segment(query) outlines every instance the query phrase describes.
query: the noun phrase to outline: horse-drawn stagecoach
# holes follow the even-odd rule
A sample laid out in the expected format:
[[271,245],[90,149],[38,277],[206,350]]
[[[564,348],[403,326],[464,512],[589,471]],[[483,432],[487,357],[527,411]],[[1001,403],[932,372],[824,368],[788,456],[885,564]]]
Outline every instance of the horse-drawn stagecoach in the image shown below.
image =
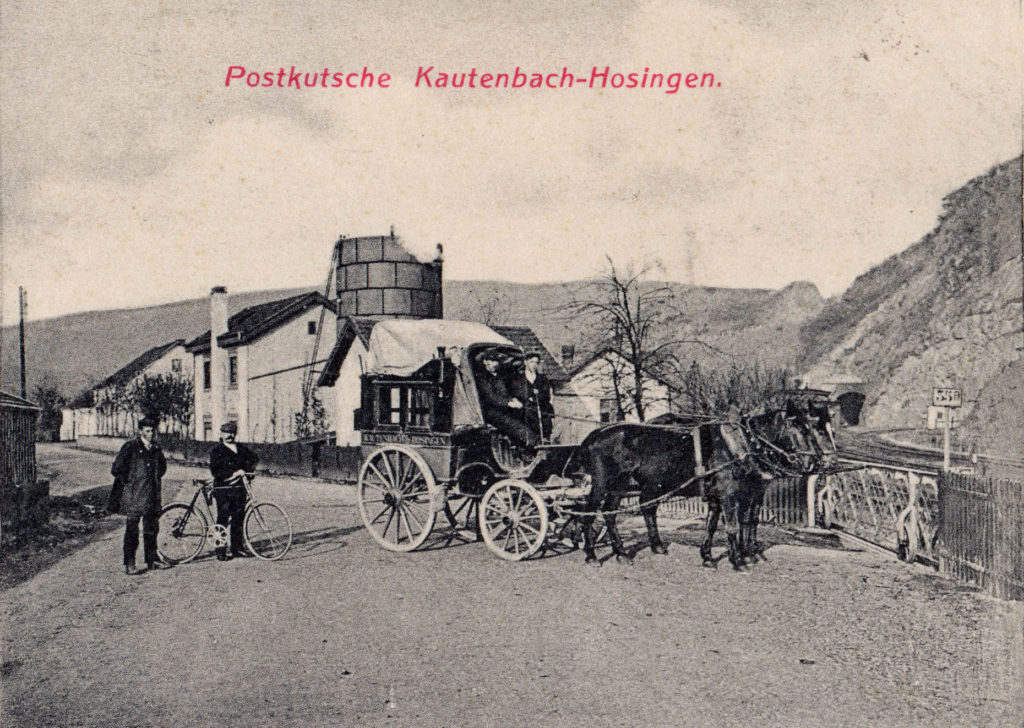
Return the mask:
[[525,449],[485,421],[477,386],[479,378],[485,375],[481,355],[498,357],[504,375],[522,366],[523,352],[511,342],[482,324],[445,320],[395,320],[378,323],[371,333],[368,371],[362,377],[361,407],[356,416],[362,435],[362,463],[358,483],[359,508],[366,528],[382,547],[396,551],[410,551],[425,543],[440,515],[455,530],[463,517],[472,531],[477,529],[488,547],[504,559],[519,560],[538,552],[554,520],[552,510],[570,501],[580,490],[561,473],[575,446],[546,443],[535,449]]
[[[358,500],[362,520],[373,538],[387,550],[410,551],[425,544],[440,516],[455,533],[461,524],[478,533],[489,549],[504,559],[521,560],[538,552],[552,536],[561,536],[573,525],[581,524],[588,561],[593,561],[592,521],[599,511],[604,517],[616,556],[625,557],[613,520],[623,495],[638,494],[653,550],[664,553],[653,518],[658,504],[667,494],[704,492],[712,503],[724,504],[728,525],[732,501],[750,488],[742,484],[763,479],[764,468],[742,468],[753,475],[737,475],[737,468],[759,452],[758,462],[807,462],[798,458],[810,452],[809,440],[778,440],[790,431],[785,419],[763,416],[766,422],[783,422],[775,430],[744,425],[677,419],[662,425],[619,424],[597,429],[579,443],[561,444],[547,432],[539,447],[522,447],[486,421],[476,383],[486,374],[481,357],[499,358],[503,375],[522,367],[523,351],[483,324],[445,320],[394,320],[377,323],[370,336],[367,372],[362,376],[361,405],[355,416],[362,439],[362,463],[358,480]],[[709,485],[723,480],[741,485],[727,488]],[[733,562],[733,536],[730,531],[730,558]]]

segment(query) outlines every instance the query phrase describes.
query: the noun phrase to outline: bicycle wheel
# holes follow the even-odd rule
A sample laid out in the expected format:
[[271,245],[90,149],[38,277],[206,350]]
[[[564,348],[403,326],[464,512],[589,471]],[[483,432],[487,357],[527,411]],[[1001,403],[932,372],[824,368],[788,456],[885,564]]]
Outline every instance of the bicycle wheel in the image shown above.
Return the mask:
[[271,502],[252,503],[247,509],[243,531],[246,544],[254,555],[265,560],[275,560],[281,558],[289,550],[292,540],[292,528],[290,520],[282,508]]
[[182,503],[173,503],[164,507],[160,512],[157,542],[157,551],[162,560],[168,563],[175,564],[185,563],[195,558],[202,551],[208,529],[207,519],[203,512]]

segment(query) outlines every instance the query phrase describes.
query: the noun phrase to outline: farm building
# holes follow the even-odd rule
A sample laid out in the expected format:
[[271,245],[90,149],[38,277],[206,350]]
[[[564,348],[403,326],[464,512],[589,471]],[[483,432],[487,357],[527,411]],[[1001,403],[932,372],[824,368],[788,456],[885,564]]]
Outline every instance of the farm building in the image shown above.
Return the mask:
[[[73,440],[83,436],[111,436],[126,437],[134,434],[136,421],[143,416],[139,403],[138,388],[149,378],[171,378],[187,380],[192,379],[192,358],[185,352],[184,340],[179,339],[151,348],[90,389],[81,393],[64,409],[60,435],[60,440]],[[176,420],[167,413],[160,413],[160,432],[182,431],[186,423]]]
[[[625,421],[635,422],[639,420],[629,393],[632,389],[632,373],[625,358],[613,350],[605,350],[592,355],[574,368],[567,388],[579,397],[589,418],[602,423]],[[644,382],[645,420],[670,412],[673,406],[673,389],[664,382],[649,376]]]
[[[301,436],[298,418],[304,410],[304,389],[311,371],[324,363],[315,352],[330,352],[336,340],[336,305],[318,292],[310,292],[246,308],[229,318],[227,314],[227,290],[216,286],[210,296],[211,330],[187,343],[184,348],[193,357],[194,435],[197,440],[217,440],[220,425],[231,420],[238,422],[238,439],[250,442],[276,443],[292,441]],[[323,404],[323,423],[328,426],[333,418],[334,402],[326,400]]]

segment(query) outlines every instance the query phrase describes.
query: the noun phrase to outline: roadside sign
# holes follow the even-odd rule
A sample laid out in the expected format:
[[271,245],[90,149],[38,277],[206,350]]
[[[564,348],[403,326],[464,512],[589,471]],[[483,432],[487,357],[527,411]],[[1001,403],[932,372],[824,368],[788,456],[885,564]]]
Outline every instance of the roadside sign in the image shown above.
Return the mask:
[[957,388],[939,387],[933,387],[933,406],[952,407],[962,407],[962,401],[961,390]]

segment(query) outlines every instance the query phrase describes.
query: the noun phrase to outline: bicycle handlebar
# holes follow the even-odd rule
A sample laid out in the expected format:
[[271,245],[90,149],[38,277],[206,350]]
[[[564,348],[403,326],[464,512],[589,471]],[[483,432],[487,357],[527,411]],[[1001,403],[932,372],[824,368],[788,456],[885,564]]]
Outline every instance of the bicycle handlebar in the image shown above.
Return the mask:
[[238,476],[224,481],[229,485],[214,486],[215,479],[203,479],[193,478],[193,485],[198,488],[209,486],[216,488],[237,487],[238,482],[245,480],[251,482],[256,476],[256,472],[247,472],[242,476]]

